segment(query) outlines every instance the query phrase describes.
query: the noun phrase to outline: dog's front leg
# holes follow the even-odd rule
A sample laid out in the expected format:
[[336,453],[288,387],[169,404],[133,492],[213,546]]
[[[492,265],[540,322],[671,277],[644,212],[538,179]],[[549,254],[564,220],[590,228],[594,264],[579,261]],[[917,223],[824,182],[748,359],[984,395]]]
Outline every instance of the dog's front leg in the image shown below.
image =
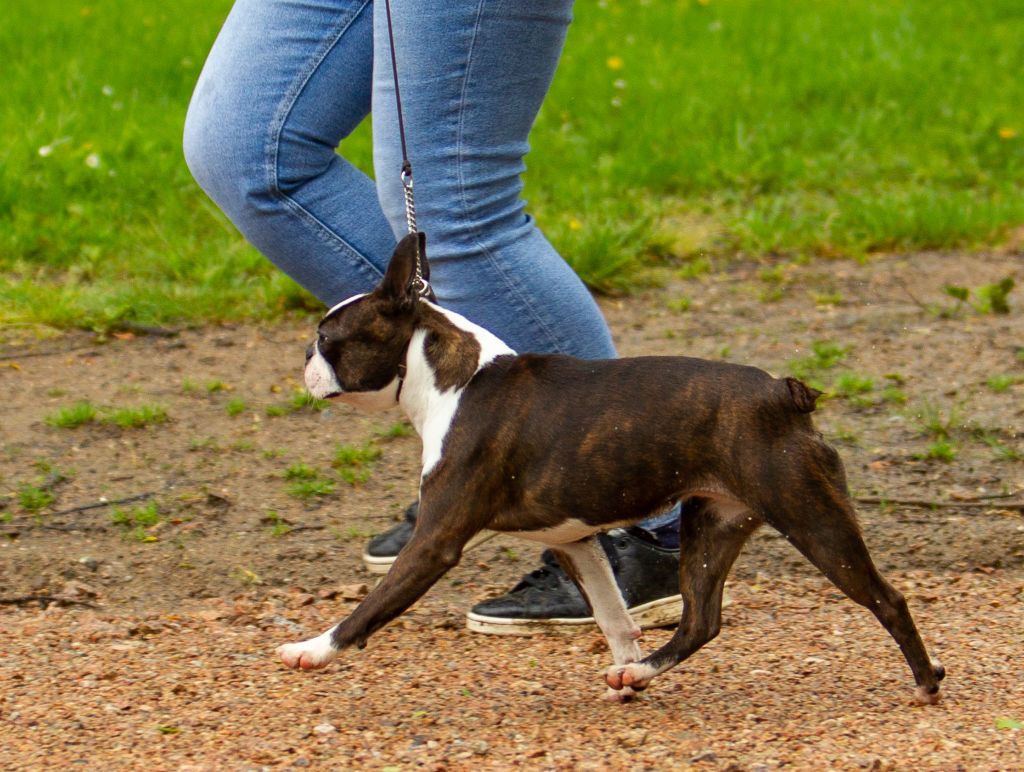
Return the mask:
[[463,521],[457,529],[450,523],[459,521],[457,517],[440,524],[431,513],[437,510],[422,499],[415,531],[410,541],[401,551],[388,573],[347,618],[329,630],[312,639],[280,646],[277,652],[285,664],[292,668],[308,670],[322,668],[338,656],[341,650],[353,645],[362,648],[373,633],[406,610],[449,570],[458,563],[464,546],[478,529]]
[[[551,547],[563,568],[574,580],[590,606],[596,622],[607,640],[615,665],[624,665],[640,660],[641,651],[637,641],[641,634],[641,630],[628,613],[605,552],[595,536],[580,541]],[[608,700],[626,702],[635,696],[634,690],[626,686],[620,689],[608,688],[606,696]]]

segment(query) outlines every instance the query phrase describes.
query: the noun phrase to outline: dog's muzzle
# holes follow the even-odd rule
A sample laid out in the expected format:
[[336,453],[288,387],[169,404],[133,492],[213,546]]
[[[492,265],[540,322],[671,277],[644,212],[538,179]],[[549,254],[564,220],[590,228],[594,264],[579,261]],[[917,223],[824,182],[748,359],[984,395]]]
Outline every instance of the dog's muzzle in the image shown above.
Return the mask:
[[343,391],[331,366],[319,351],[318,346],[314,343],[307,348],[306,355],[306,362],[304,370],[304,379],[307,389],[314,398],[325,399],[341,395]]

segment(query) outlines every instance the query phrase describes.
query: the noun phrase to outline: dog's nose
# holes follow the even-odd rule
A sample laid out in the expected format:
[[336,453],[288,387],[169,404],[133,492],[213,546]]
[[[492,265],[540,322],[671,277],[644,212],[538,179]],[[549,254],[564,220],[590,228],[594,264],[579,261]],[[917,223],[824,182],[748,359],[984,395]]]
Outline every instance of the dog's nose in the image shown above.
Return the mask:
[[315,343],[311,343],[307,348],[305,354],[305,360],[307,363],[314,356],[315,350]]

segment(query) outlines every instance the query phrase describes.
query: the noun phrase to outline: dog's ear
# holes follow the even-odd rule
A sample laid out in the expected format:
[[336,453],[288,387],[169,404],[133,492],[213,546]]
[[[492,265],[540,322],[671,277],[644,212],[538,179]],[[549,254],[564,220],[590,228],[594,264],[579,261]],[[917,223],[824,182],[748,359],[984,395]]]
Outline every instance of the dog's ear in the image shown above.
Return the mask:
[[[420,248],[420,253],[424,254],[425,240],[422,233],[406,235],[398,244],[391,258],[378,290],[381,296],[389,300],[396,301],[403,305],[415,303],[417,294],[415,284],[417,253],[417,244]],[[426,275],[426,264],[424,259],[424,278]]]

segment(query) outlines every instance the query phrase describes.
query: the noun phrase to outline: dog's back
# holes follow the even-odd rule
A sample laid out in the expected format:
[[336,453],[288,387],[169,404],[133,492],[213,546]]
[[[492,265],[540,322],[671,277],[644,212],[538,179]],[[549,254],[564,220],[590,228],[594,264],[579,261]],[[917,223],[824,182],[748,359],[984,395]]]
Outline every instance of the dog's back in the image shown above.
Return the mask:
[[[486,458],[504,472],[486,487],[494,498],[497,519],[491,526],[501,529],[504,513],[521,529],[526,516],[528,527],[541,528],[569,516],[593,523],[610,523],[636,519],[661,510],[682,497],[711,491],[746,499],[746,480],[762,474],[773,453],[819,443],[808,416],[819,393],[794,379],[777,379],[757,368],[685,357],[644,357],[591,361],[556,355],[527,355],[499,358],[477,374],[464,393],[446,445],[446,457],[471,469],[475,458]],[[649,480],[649,485],[621,485],[621,481]]]

